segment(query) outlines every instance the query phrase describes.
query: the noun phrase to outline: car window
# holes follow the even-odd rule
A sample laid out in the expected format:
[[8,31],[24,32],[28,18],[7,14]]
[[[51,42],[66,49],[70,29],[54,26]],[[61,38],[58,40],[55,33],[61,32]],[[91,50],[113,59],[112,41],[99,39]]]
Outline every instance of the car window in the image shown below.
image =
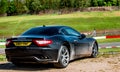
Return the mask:
[[39,28],[33,28],[29,30],[22,34],[23,35],[54,35],[58,34],[58,29],[53,27],[54,28],[48,27],[39,27],[41,28],[37,27]]
[[70,28],[67,28],[63,30],[63,33],[66,35],[79,36],[80,36],[80,33],[75,30]]

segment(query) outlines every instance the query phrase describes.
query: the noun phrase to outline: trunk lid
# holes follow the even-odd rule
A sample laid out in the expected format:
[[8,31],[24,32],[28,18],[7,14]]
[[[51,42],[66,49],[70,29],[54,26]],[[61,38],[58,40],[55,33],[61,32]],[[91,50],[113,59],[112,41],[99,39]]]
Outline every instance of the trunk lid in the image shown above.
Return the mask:
[[46,36],[19,36],[17,37],[12,38],[8,39],[7,39],[6,43],[6,47],[36,47],[37,46],[33,41],[34,39],[45,40]]

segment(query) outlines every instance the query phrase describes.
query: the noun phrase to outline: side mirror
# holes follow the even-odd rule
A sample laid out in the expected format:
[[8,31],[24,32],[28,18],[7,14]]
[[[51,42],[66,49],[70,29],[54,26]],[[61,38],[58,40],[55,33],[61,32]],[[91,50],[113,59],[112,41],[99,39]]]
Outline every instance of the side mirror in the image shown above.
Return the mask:
[[82,39],[87,37],[86,36],[85,34],[81,34]]

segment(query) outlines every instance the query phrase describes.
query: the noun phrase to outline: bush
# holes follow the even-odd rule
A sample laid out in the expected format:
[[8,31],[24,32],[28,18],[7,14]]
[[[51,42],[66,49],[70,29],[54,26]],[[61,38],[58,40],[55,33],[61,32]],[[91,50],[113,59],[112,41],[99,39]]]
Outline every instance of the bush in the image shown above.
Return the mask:
[[104,4],[104,0],[97,0],[98,6],[103,6]]
[[29,10],[25,4],[24,3],[24,2],[19,1],[21,0],[11,0],[13,1],[9,1],[8,4],[7,13],[9,16],[12,15],[17,15],[27,13],[29,12]]
[[8,5],[7,12],[8,16],[15,15],[16,12],[17,14],[16,9],[16,7],[13,1],[9,2],[8,1]]
[[96,6],[94,7],[98,6],[98,4],[97,0],[91,0],[91,6]]
[[86,7],[90,7],[91,5],[91,7],[104,6],[119,6],[120,8],[120,0],[0,0],[0,14],[2,15],[6,13],[6,11],[8,15],[12,15],[25,14],[23,13],[27,14],[25,13],[36,14],[40,12],[40,11],[44,11],[43,12],[47,10],[55,10],[58,9],[56,10],[65,9],[70,9],[68,8],[77,9],[79,8],[82,9]]
[[26,6],[23,1],[19,0],[14,0],[14,2],[16,9],[16,13],[19,14],[23,14],[28,12],[28,10]]
[[0,0],[0,15],[3,16],[6,14],[7,8],[7,0]]

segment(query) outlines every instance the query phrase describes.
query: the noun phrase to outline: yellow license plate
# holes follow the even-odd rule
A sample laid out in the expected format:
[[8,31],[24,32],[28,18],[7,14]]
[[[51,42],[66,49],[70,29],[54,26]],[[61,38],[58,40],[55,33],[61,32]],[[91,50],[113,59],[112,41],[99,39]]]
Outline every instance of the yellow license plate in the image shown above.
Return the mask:
[[14,42],[14,45],[17,46],[28,46],[32,43],[30,42]]

